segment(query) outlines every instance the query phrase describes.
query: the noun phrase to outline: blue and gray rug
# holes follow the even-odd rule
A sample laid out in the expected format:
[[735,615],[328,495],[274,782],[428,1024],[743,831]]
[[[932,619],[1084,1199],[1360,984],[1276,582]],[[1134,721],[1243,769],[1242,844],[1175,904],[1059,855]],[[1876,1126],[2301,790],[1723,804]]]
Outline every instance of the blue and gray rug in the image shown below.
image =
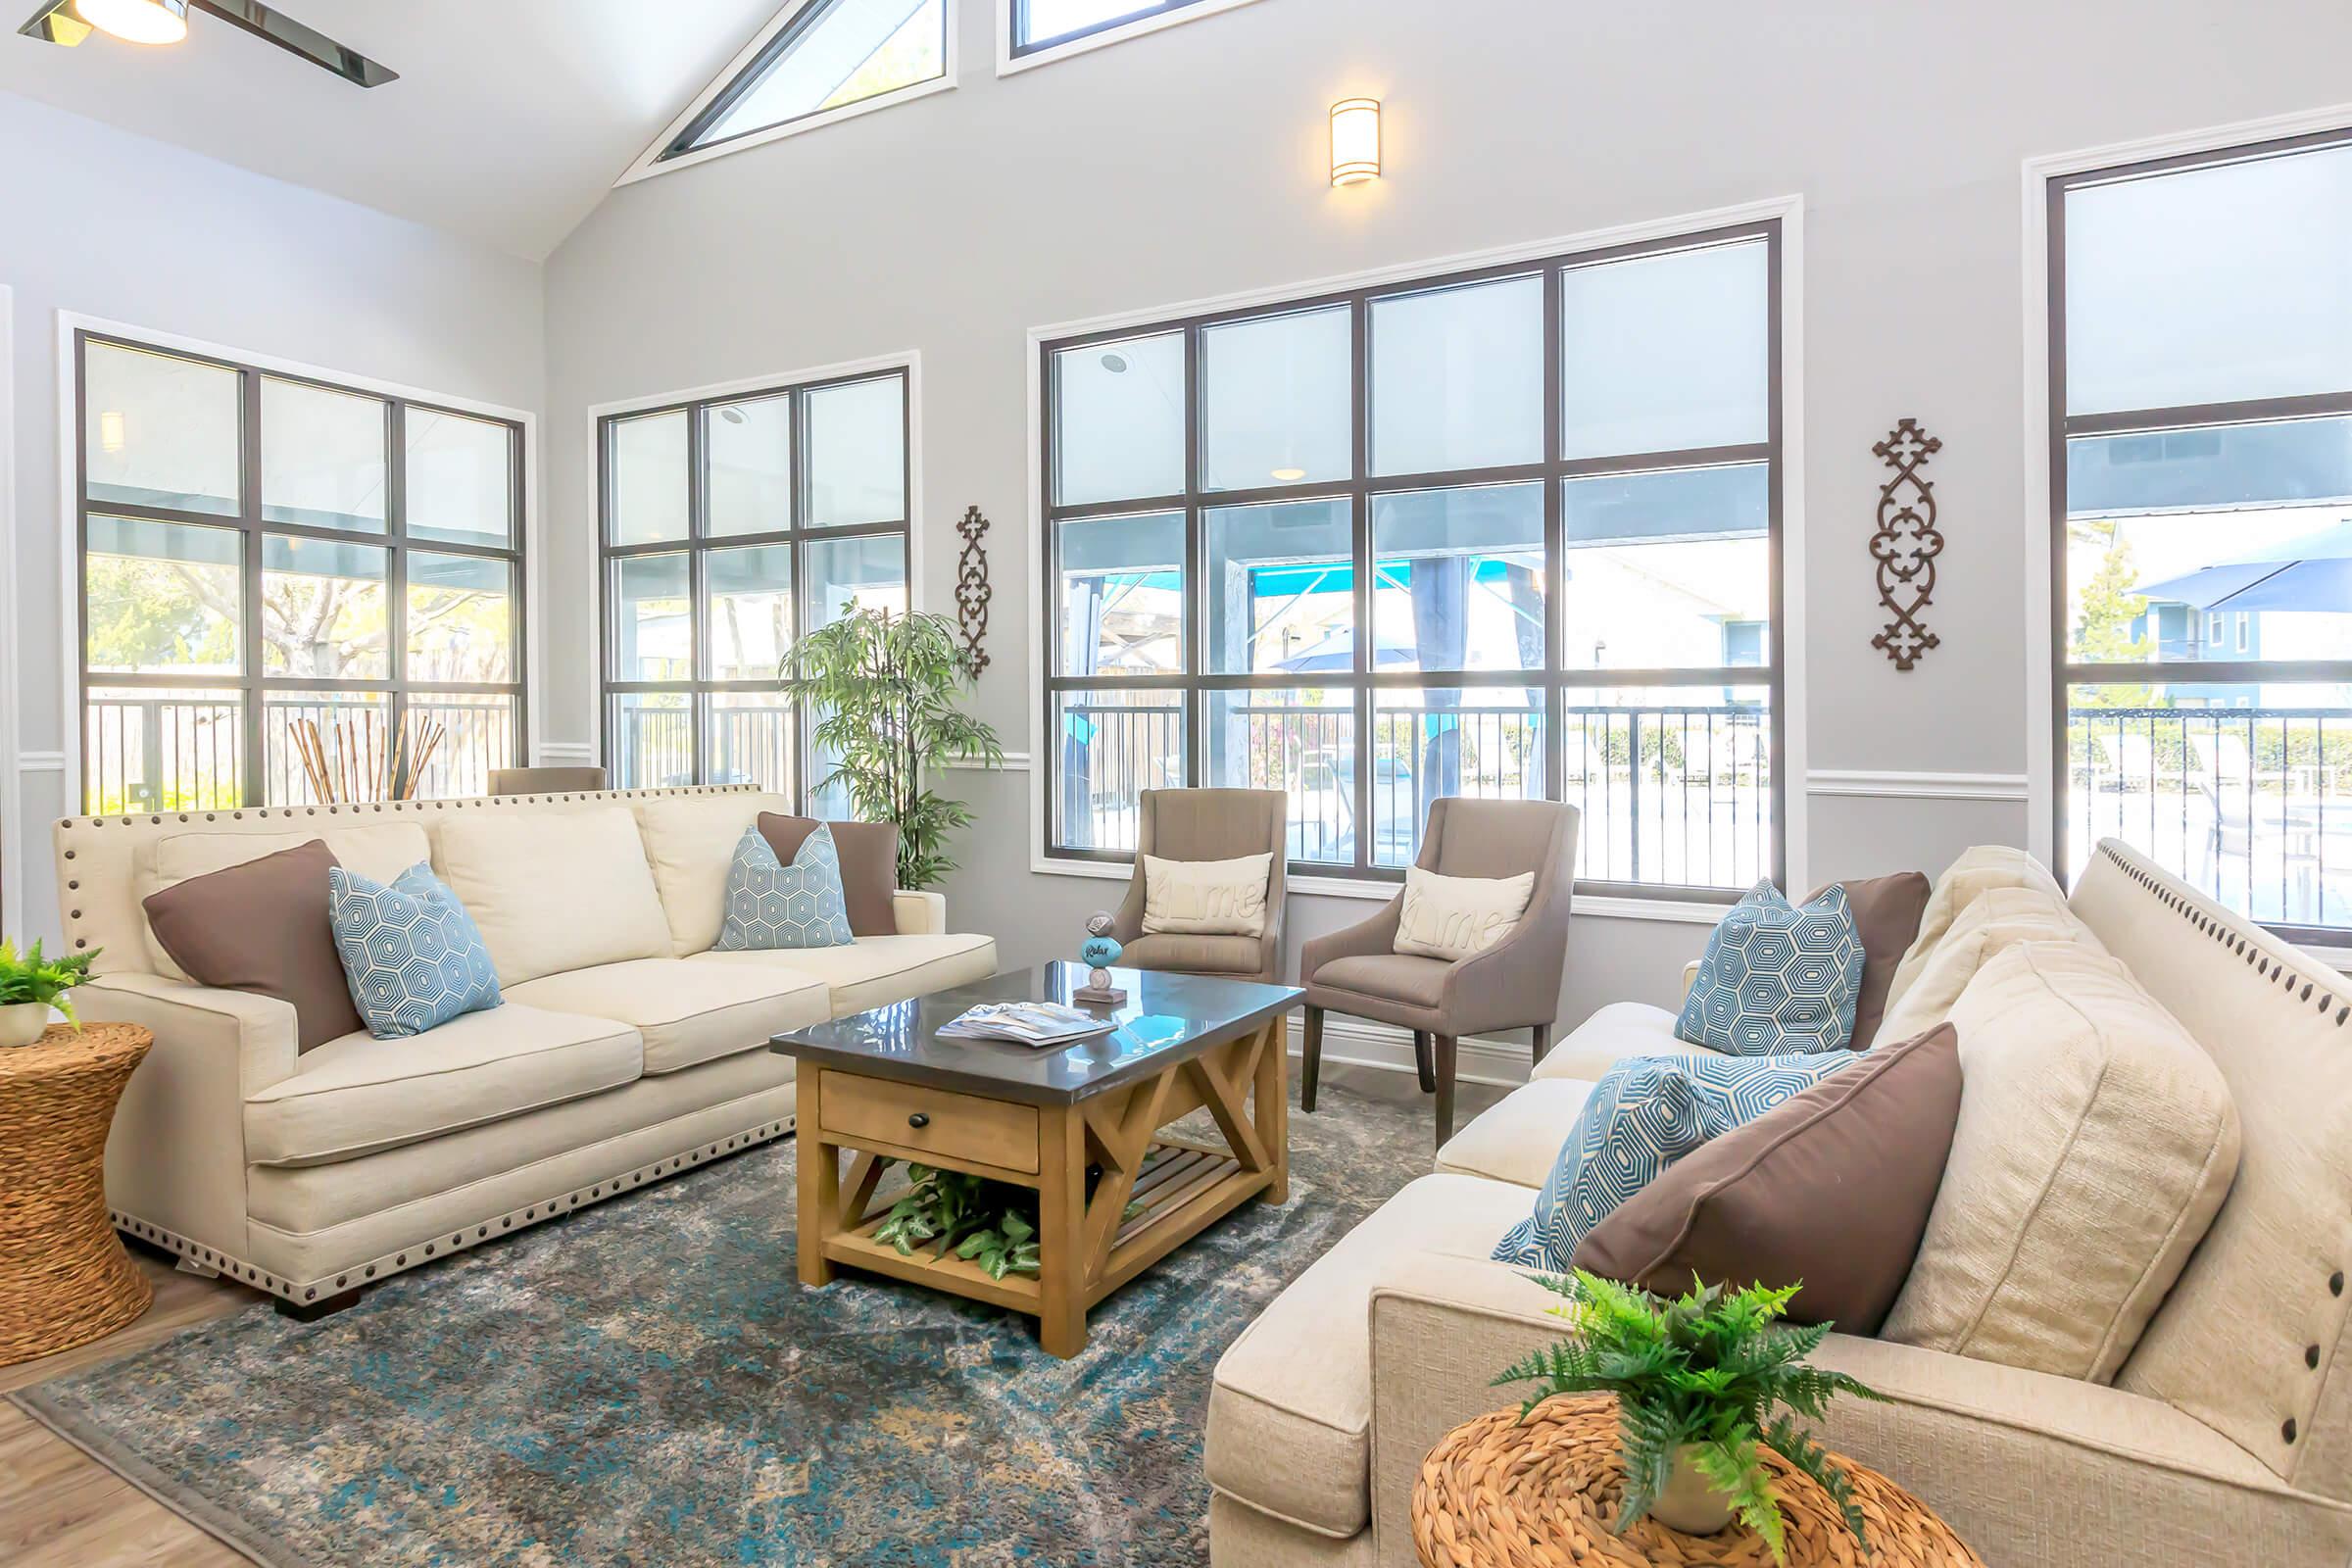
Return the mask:
[[20,1393],[19,1404],[139,1486],[270,1568],[502,1568],[531,1565],[906,1565],[909,1568],[1167,1568],[1206,1563],[1202,1423],[1214,1361],[1267,1300],[1381,1200],[1429,1165],[1430,1111],[1330,1090],[1317,1116],[1293,1116],[1293,1200],[1282,1209],[1248,1204],[1097,1308],[1088,1350],[1066,1364],[1042,1353],[1028,1319],[895,1284],[850,1276],[820,1292],[795,1280],[793,1145],[772,1145],[379,1287],[349,1312],[304,1328],[258,1304],[134,1354]]

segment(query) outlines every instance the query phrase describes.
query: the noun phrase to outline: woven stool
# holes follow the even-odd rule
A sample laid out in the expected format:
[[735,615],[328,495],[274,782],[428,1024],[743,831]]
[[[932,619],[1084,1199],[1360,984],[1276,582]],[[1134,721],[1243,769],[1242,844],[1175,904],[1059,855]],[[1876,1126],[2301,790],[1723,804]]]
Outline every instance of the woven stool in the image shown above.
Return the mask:
[[[1606,1395],[1554,1397],[1520,1424],[1515,1411],[1498,1411],[1456,1428],[1428,1455],[1414,1492],[1412,1517],[1415,1542],[1425,1568],[1567,1568],[1571,1565],[1723,1565],[1727,1568],[1774,1568],[1764,1541],[1737,1522],[1714,1537],[1687,1536],[1646,1518],[1621,1538],[1611,1531],[1623,1483],[1616,1399]],[[1887,1478],[1839,1456],[1833,1460],[1848,1473],[1869,1533],[1867,1556],[1826,1493],[1766,1449],[1786,1524],[1789,1568],[1984,1568],[1978,1557],[1925,1505]]]
[[152,1033],[136,1025],[102,1022],[75,1032],[65,1026],[51,1027],[36,1045],[0,1050],[0,1366],[27,1360],[98,1339],[141,1316],[152,1298],[152,1286],[129,1257],[108,1217],[102,1156],[122,1086],[152,1046]]

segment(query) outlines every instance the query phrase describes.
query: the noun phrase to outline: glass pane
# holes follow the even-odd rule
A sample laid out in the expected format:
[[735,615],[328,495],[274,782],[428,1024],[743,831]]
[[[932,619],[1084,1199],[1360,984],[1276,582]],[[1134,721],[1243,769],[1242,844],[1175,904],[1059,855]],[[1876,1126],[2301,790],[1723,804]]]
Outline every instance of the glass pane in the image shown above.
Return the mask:
[[792,404],[787,395],[715,406],[705,411],[707,530],[713,535],[775,532],[792,526]]
[[84,599],[87,636],[86,662],[91,672],[241,674],[242,579],[240,535],[224,528],[94,516],[88,518]]
[[1543,667],[1544,631],[1544,495],[1539,483],[1389,494],[1373,497],[1374,614],[1378,667],[1382,669],[1510,669]]
[[409,699],[409,748],[425,761],[414,794],[420,799],[468,799],[488,795],[490,771],[516,765],[515,698],[502,694],[466,694],[418,692]]
[[1450,796],[1518,800],[1544,799],[1544,695],[1539,687],[1376,692],[1371,808],[1375,829],[1372,863],[1394,867],[1412,864],[1419,852],[1430,806],[1438,799]]
[[1184,514],[1168,513],[1145,515],[1094,518],[1058,523],[1057,672],[1064,675],[1182,673]]
[[817,390],[808,393],[808,526],[821,527],[901,521],[906,516],[905,380],[897,375]]
[[146,351],[88,341],[85,345],[83,401],[87,494],[91,500],[232,515],[240,511],[241,421],[239,373],[224,368]]
[[1769,662],[1771,565],[1768,467],[1760,464],[1565,480],[1562,665],[1569,668],[1649,668],[1761,666]]
[[937,77],[945,74],[945,0],[813,0],[814,18],[740,97],[691,144],[699,148]]
[[2065,198],[2065,338],[2068,413],[2083,414],[2340,391],[2352,388],[2352,290],[2345,287],[2345,258],[2352,253],[2352,147],[2337,147],[2070,189]]
[[1350,312],[1344,307],[1265,318],[1205,329],[1201,337],[1203,396],[1203,489],[1255,489],[1273,485],[1348,478],[1353,470]]
[[1564,457],[1570,460],[1764,442],[1769,438],[1769,252],[1763,242],[1748,242],[1567,269],[1562,280]]
[[810,541],[806,547],[803,610],[805,627],[812,629],[841,618],[845,605],[854,602],[857,609],[880,609],[897,615],[906,611],[905,536],[893,534]]
[[413,536],[449,542],[507,547],[514,543],[515,506],[513,481],[514,436],[507,425],[410,405],[404,415],[407,531]]
[[242,803],[243,710],[238,692],[221,690],[91,689],[84,698],[84,809],[91,814],[171,811],[233,808]]
[[2071,628],[2068,658],[2074,662],[2352,660],[2352,521],[2339,506],[2070,518],[2065,564]]
[[752,783],[763,789],[790,794],[794,786],[796,735],[791,707],[776,693],[724,692],[709,694],[706,717],[705,784]]
[[1353,669],[1355,632],[1351,503],[1343,499],[1208,509],[1204,572],[1206,669],[1212,673],[1332,673]]
[[687,416],[682,411],[615,421],[610,425],[611,544],[627,545],[686,539],[688,531],[689,491]]
[[[378,692],[296,692],[271,690],[265,699],[265,803],[272,806],[398,799],[405,780],[392,777],[399,769],[389,722],[389,696]],[[324,769],[308,746],[315,737]]]
[[1145,789],[1183,788],[1186,777],[1183,719],[1185,696],[1181,691],[1125,688],[1096,691],[1065,691],[1054,694],[1056,743],[1052,806],[1053,843],[1061,848],[1133,853],[1137,847],[1140,795]]
[[1062,350],[1054,357],[1055,496],[1061,505],[1074,506],[1177,494],[1185,489],[1184,350],[1180,332]]
[[710,678],[718,680],[773,680],[792,643],[791,546],[713,550],[705,557],[705,581],[710,600],[712,659]]
[[1357,822],[1354,792],[1355,746],[1352,693],[1335,688],[1289,690],[1219,691],[1204,693],[1205,780],[1213,786],[1284,789],[1288,794],[1287,830],[1291,859],[1348,864],[1356,858]]
[[414,552],[408,558],[407,611],[408,679],[413,683],[488,683],[515,681],[514,564],[504,560]]
[[687,556],[681,553],[622,558],[612,564],[613,608],[610,631],[612,678],[626,682],[686,681],[694,678],[695,656]]
[[1542,280],[1528,277],[1377,299],[1371,307],[1371,432],[1373,472],[1381,474],[1418,473],[1539,462],[1544,458],[1544,340]]
[[389,678],[387,551],[377,546],[269,534],[263,541],[263,599],[264,671],[270,675],[327,680]]
[[2260,922],[2352,927],[2352,685],[2333,683],[2080,684],[2068,688],[2065,853],[2070,877],[2082,869],[2097,839],[2113,837],[2130,844],[2218,902]]
[[629,789],[694,784],[693,697],[686,692],[613,693],[609,697],[610,726],[607,749],[615,789]]
[[2071,438],[2068,444],[2068,507],[2073,516],[2194,509],[2232,510],[2352,500],[2352,417],[2323,417]]
[[386,406],[381,400],[264,376],[261,395],[262,510],[265,520],[378,532],[386,530]]
[[1777,829],[1772,777],[1772,724],[1767,687],[1576,689],[1565,692],[1563,799],[1581,808],[1580,878],[1654,885],[1744,889],[1772,872]]
[[1099,30],[1116,23],[1157,12],[1178,9],[1190,0],[1025,0],[1018,6],[1019,24],[1018,48],[1040,48],[1078,33]]

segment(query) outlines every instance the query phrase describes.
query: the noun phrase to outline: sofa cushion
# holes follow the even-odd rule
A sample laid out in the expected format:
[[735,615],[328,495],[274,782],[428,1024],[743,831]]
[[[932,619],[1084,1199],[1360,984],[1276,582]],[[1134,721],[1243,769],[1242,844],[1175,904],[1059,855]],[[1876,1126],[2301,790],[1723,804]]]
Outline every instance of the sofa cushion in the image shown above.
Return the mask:
[[199,985],[277,998],[296,1009],[298,1053],[362,1027],[329,926],[329,871],[337,863],[322,840],[314,841],[176,883],[150,896],[142,906],[155,938]]
[[437,863],[447,884],[478,924],[504,984],[517,984],[540,976],[634,958],[671,956],[673,941],[632,811],[617,806],[564,812],[458,812],[439,827]]
[[701,954],[687,961],[697,964],[781,967],[823,982],[829,989],[831,1015],[838,1017],[989,977],[996,972],[996,944],[991,937],[967,934],[869,937],[839,948]]
[[1675,1035],[1677,1013],[1647,1004],[1627,1002],[1605,1004],[1552,1047],[1531,1074],[1536,1080],[1574,1079],[1593,1083],[1626,1058],[1650,1055],[1703,1054],[1705,1049],[1683,1042]]
[[[424,829],[412,821],[277,833],[236,833],[197,831],[171,833],[144,841],[132,853],[132,889],[138,903],[184,880],[235,866],[316,841],[323,841],[338,864],[387,884],[408,867],[429,858],[433,849]],[[182,981],[192,979],[171,956],[150,928],[145,932],[145,947],[157,972]]]
[[1868,1051],[1878,1037],[1895,971],[1915,938],[1932,889],[1925,875],[1914,870],[1868,879],[1850,879],[1839,882],[1853,912],[1864,950],[1864,966],[1856,1000],[1855,1018],[1848,1048]]
[[1576,1126],[1594,1084],[1574,1078],[1537,1079],[1511,1093],[1470,1122],[1438,1152],[1435,1168],[1438,1172],[1479,1176],[1539,1190],[1547,1179],[1563,1143]]
[[425,863],[408,868],[388,886],[337,866],[329,867],[329,914],[334,944],[363,1024],[379,1041],[416,1036],[470,1012],[495,1008],[503,1002],[492,958],[472,918]]
[[1203,1465],[1213,1489],[1328,1538],[1350,1538],[1369,1522],[1370,1380],[1369,1305],[1372,1289],[1401,1253],[1436,1252],[1466,1260],[1483,1259],[1505,1230],[1524,1214],[1528,1195],[1521,1189],[1463,1176],[1434,1175],[1410,1183],[1307,1268],[1249,1325],[1219,1359],[1212,1385]]
[[729,952],[826,948],[848,945],[854,938],[846,912],[839,858],[828,826],[808,835],[789,863],[783,862],[757,827],[747,827],[735,845],[724,893],[725,916],[714,949]]
[[1145,969],[1215,974],[1255,974],[1261,969],[1265,951],[1260,938],[1227,935],[1159,934],[1140,937],[1124,946],[1119,963]]
[[2046,868],[2028,852],[2000,844],[1969,848],[1937,878],[1920,921],[1916,937],[1897,967],[1886,1001],[1889,1011],[1900,1002],[1959,913],[1984,893],[1994,888],[2034,888],[2063,899],[2064,893]]
[[2010,948],[1978,973],[1950,1014],[1959,1038],[1965,1089],[1951,1153],[1915,1265],[1882,1331],[1890,1340],[2069,1377],[2112,1380],[2224,1201],[2236,1169],[2241,1140],[2236,1112],[2222,1073],[2193,1038],[2140,987],[2122,962],[2074,943],[2029,943]]
[[1712,930],[1677,1025],[1677,1036],[1687,1043],[1740,1055],[1797,1054],[1846,1049],[1851,1038],[1864,962],[1861,935],[1842,887],[1834,885],[1801,906],[1790,904],[1769,881],[1759,881]]
[[2063,900],[2042,889],[2023,886],[1987,889],[1957,915],[1898,1004],[1887,1010],[1886,1023],[1888,1039],[1908,1039],[1942,1022],[1976,974],[2002,951],[2023,942],[2078,943],[2098,954],[2106,950],[2089,928],[2072,913]]
[[1392,953],[1342,957],[1323,964],[1312,978],[1312,985],[1427,1008],[1440,1007],[1446,984],[1455,965],[1437,958]]
[[764,811],[759,819],[759,829],[784,863],[791,863],[807,839],[821,826],[830,828],[837,855],[851,932],[858,938],[898,934],[894,906],[900,834],[896,823],[835,822]]
[[244,1110],[247,1160],[257,1164],[297,1165],[332,1163],[609,1089],[640,1077],[644,1054],[637,1031],[622,1023],[513,1004],[465,1015],[425,1034],[395,1043],[379,1042],[361,1030],[327,1043],[301,1056],[294,1075],[247,1097]]
[[828,989],[821,980],[783,969],[696,963],[682,958],[635,959],[544,977],[510,989],[508,1000],[550,1010],[612,1020],[635,1028],[643,1039],[644,1074],[654,1077],[748,1050],[764,1049],[774,1034],[823,1021],[830,1016]]
[[681,957],[711,948],[721,928],[725,885],[733,850],[744,829],[757,821],[761,812],[790,808],[786,797],[766,792],[737,791],[652,796],[632,802],[647,859],[671,935],[669,956]]

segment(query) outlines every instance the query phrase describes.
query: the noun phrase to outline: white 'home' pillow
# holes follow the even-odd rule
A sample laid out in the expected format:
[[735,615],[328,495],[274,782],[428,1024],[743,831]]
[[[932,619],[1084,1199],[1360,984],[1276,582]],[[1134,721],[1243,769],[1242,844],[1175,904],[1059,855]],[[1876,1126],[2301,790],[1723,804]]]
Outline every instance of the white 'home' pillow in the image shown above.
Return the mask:
[[1257,938],[1264,934],[1271,852],[1217,861],[1183,861],[1145,855],[1146,902],[1141,930],[1146,934],[1229,935]]
[[1525,914],[1535,880],[1533,871],[1506,878],[1448,877],[1415,866],[1407,869],[1398,927],[1393,946],[1396,953],[1459,961],[1499,943]]

